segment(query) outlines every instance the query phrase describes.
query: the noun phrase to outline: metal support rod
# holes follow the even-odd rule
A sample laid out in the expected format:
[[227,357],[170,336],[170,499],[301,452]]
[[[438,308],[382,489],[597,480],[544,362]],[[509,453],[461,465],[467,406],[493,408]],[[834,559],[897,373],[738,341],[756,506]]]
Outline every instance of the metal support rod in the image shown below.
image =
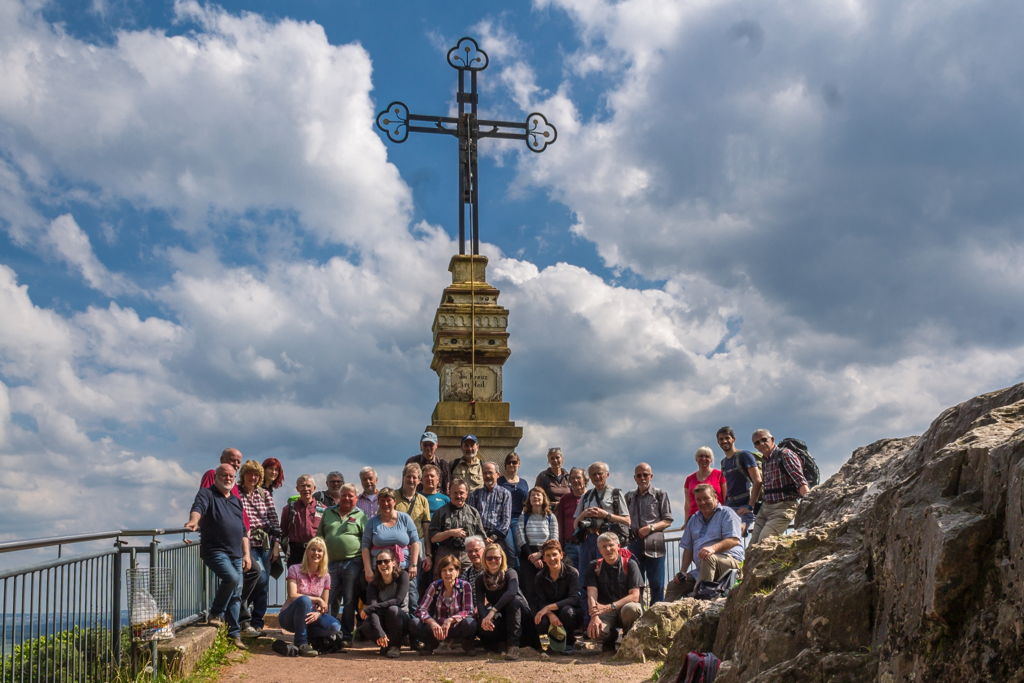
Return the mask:
[[[154,536],[150,544],[149,552],[150,556],[149,567],[149,586],[151,590],[156,583],[156,569],[158,564],[159,542]],[[159,679],[159,669],[158,642],[154,637],[150,644],[152,669],[152,680],[156,683]]]
[[[122,660],[121,625],[121,618],[122,604],[121,600],[122,580],[122,556],[119,551],[112,558],[113,569],[112,574],[112,588],[111,626],[114,667],[120,667]],[[114,547],[120,546],[120,541],[116,541]]]

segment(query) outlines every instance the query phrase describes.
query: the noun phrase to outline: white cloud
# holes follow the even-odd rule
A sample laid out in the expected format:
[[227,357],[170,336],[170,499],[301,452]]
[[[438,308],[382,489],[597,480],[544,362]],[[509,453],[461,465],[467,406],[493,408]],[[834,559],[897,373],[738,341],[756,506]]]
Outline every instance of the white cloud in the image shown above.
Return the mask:
[[253,13],[237,16],[192,2],[177,3],[179,18],[199,21],[202,31],[173,37],[154,31],[120,31],[114,45],[100,46],[79,41],[48,25],[30,10],[9,11],[5,30],[0,28],[0,114],[11,126],[4,140],[12,161],[25,173],[43,183],[55,169],[76,182],[102,188],[102,197],[121,198],[173,212],[182,228],[201,231],[208,216],[263,211],[296,211],[316,239],[360,245],[405,231],[410,199],[373,128],[369,55],[358,45],[330,46],[320,25],[286,20],[271,24]]
[[[512,356],[505,368],[506,397],[526,434],[520,449],[527,478],[540,469],[547,446],[563,445],[572,464],[610,460],[616,486],[631,486],[631,464],[646,459],[675,495],[694,453],[725,422],[742,433],[762,425],[810,440],[828,472],[861,443],[922,428],[944,405],[1024,376],[1017,324],[1022,283],[1014,207],[987,207],[994,186],[1015,188],[1016,172],[994,181],[988,160],[969,156],[962,176],[922,160],[936,130],[970,119],[964,99],[994,93],[977,84],[979,68],[994,58],[925,35],[937,16],[918,7],[899,16],[904,45],[885,36],[885,8],[868,3],[838,3],[840,11],[788,5],[754,10],[734,3],[633,2],[535,3],[566,8],[579,26],[582,45],[558,88],[540,88],[526,39],[494,20],[482,25],[506,107],[543,111],[558,127],[559,141],[542,155],[494,147],[520,166],[516,186],[546,187],[574,213],[576,237],[589,240],[625,283],[633,270],[651,282],[621,285],[569,262],[542,267],[486,244],[491,278],[509,309]],[[1,528],[37,535],[132,523],[166,526],[183,520],[199,474],[231,443],[250,456],[284,459],[287,475],[341,469],[349,477],[370,461],[391,484],[438,398],[428,334],[454,245],[441,226],[410,223],[411,196],[373,128],[371,57],[360,45],[330,45],[321,26],[178,2],[178,20],[196,28],[174,37],[157,30],[121,31],[109,46],[69,36],[22,6],[0,5],[0,216],[17,247],[59,257],[111,301],[77,308],[19,283],[15,265],[0,265],[0,462],[6,473],[0,492],[15,508]],[[89,207],[117,204],[169,214],[181,231],[175,239],[142,244],[168,273],[155,284],[107,269],[91,245],[118,245],[124,231],[90,221],[63,203],[68,194]],[[912,123],[892,122],[892,108],[870,100],[873,78],[889,96],[922,74],[894,57],[936,54],[955,115],[946,122],[919,88],[897,100]],[[84,509],[67,497],[35,516],[33,502],[54,485],[39,476],[43,466],[68,489],[86,490],[105,505]],[[608,114],[572,99],[584,75]],[[308,255],[325,244],[339,245],[345,256]],[[262,233],[249,243],[224,237],[230,231]],[[929,133],[916,142],[905,135],[916,124]],[[1008,53],[998,33],[994,51]]]
[[64,214],[51,221],[43,237],[43,242],[54,251],[57,256],[77,270],[90,287],[106,294],[130,293],[134,289],[121,275],[112,273],[101,263],[94,253],[88,236],[78,225],[73,216]]

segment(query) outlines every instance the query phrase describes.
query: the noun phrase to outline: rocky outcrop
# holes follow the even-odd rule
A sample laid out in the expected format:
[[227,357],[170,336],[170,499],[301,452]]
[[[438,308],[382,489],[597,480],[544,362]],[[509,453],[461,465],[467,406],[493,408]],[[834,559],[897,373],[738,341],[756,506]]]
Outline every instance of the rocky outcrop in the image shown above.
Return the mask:
[[[717,681],[843,681],[1024,680],[1024,401],[1024,384],[978,397],[943,412],[920,438],[886,439],[857,450],[839,472],[810,494],[797,516],[798,534],[767,540],[748,551],[744,579],[722,609],[712,650],[725,661]],[[679,648],[698,649],[696,642],[679,642]]]
[[[686,639],[706,643],[706,649],[710,648],[714,640],[717,615],[721,608],[713,603],[689,598],[685,598],[675,602],[665,602],[655,603],[634,623],[621,642],[615,656],[615,660],[628,662],[643,661],[650,659],[666,659],[674,638],[686,628]],[[714,613],[715,619],[711,621],[697,618],[710,608]]]

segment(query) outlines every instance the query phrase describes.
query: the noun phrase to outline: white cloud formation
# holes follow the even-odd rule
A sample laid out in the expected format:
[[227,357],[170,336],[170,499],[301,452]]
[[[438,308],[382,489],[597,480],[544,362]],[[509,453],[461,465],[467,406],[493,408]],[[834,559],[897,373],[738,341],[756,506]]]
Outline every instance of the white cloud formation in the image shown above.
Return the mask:
[[0,114],[10,126],[3,143],[14,162],[29,177],[40,183],[54,167],[70,180],[100,188],[98,198],[114,197],[173,212],[180,228],[202,230],[210,216],[237,216],[254,211],[297,211],[307,229],[319,240],[360,245],[379,239],[389,240],[406,229],[410,197],[373,129],[369,57],[359,45],[330,46],[320,25],[287,20],[272,24],[253,14],[237,16],[192,1],[176,4],[179,20],[198,22],[200,31],[172,37],[153,30],[118,32],[115,45],[101,46],[82,42],[41,21],[33,11],[8,3],[4,28],[0,28]]
[[[511,312],[506,398],[526,434],[520,448],[526,477],[541,469],[546,446],[563,445],[573,465],[610,460],[615,486],[631,486],[631,464],[642,458],[654,463],[659,483],[676,493],[698,447],[724,422],[743,432],[759,425],[810,440],[828,471],[860,443],[921,428],[946,404],[1024,376],[1017,323],[1023,280],[1013,204],[986,206],[1017,178],[992,179],[994,161],[967,154],[962,175],[953,174],[953,151],[929,147],[938,132],[972,119],[965,103],[1007,85],[998,74],[979,75],[994,58],[972,46],[954,47],[927,30],[973,16],[952,4],[896,11],[868,2],[749,10],[735,3],[667,3],[537,2],[567,10],[577,23],[581,47],[557,88],[541,87],[522,38],[496,20],[479,24],[494,59],[496,107],[543,111],[558,127],[559,141],[542,155],[494,146],[498,160],[519,165],[520,180],[549,190],[574,213],[576,238],[590,240],[613,270],[649,277],[648,284],[625,286],[567,262],[543,268],[486,244],[491,278]],[[410,225],[411,195],[373,128],[371,57],[360,45],[331,45],[318,24],[234,14],[193,2],[178,2],[177,19],[190,31],[122,30],[108,46],[74,38],[22,4],[0,4],[0,223],[18,248],[65,262],[80,280],[106,297],[75,307],[26,286],[31,274],[0,263],[0,462],[7,472],[0,493],[12,506],[0,534],[43,535],[138,523],[164,527],[184,519],[199,475],[229,443],[255,457],[281,457],[288,475],[341,468],[352,481],[359,466],[372,461],[392,485],[437,399],[428,333],[455,244],[438,225]],[[140,244],[167,273],[157,282],[108,268],[99,254],[122,243],[125,234],[67,208],[68,195],[90,208],[121,204],[168,216],[178,231]],[[34,500],[52,495],[54,479],[105,502],[85,509],[62,498],[39,515]],[[605,84],[600,115],[573,100],[580,77]],[[917,90],[926,65],[940,65],[941,93]],[[893,109],[869,96],[881,90],[917,122],[891,121]],[[999,32],[992,52],[1012,56]],[[308,254],[326,243],[343,255]],[[159,217],[141,228],[160,233]]]

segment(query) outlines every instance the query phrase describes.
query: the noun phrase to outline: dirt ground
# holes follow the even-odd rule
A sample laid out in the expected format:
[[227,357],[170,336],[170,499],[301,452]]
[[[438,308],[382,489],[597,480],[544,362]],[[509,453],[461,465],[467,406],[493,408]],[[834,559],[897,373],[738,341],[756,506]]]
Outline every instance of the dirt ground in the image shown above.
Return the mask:
[[279,637],[275,631],[268,631],[273,637],[247,641],[251,649],[246,653],[239,652],[232,655],[235,662],[223,671],[220,680],[253,683],[289,683],[297,681],[421,681],[495,683],[512,682],[519,683],[561,681],[648,681],[656,664],[620,664],[611,662],[609,656],[596,651],[587,651],[571,657],[541,655],[528,648],[521,649],[522,658],[518,661],[509,662],[478,649],[475,656],[439,654],[424,658],[415,652],[403,650],[399,659],[391,660],[379,656],[377,647],[357,642],[355,647],[340,653],[311,658],[288,658],[277,655],[271,648],[273,638]]

